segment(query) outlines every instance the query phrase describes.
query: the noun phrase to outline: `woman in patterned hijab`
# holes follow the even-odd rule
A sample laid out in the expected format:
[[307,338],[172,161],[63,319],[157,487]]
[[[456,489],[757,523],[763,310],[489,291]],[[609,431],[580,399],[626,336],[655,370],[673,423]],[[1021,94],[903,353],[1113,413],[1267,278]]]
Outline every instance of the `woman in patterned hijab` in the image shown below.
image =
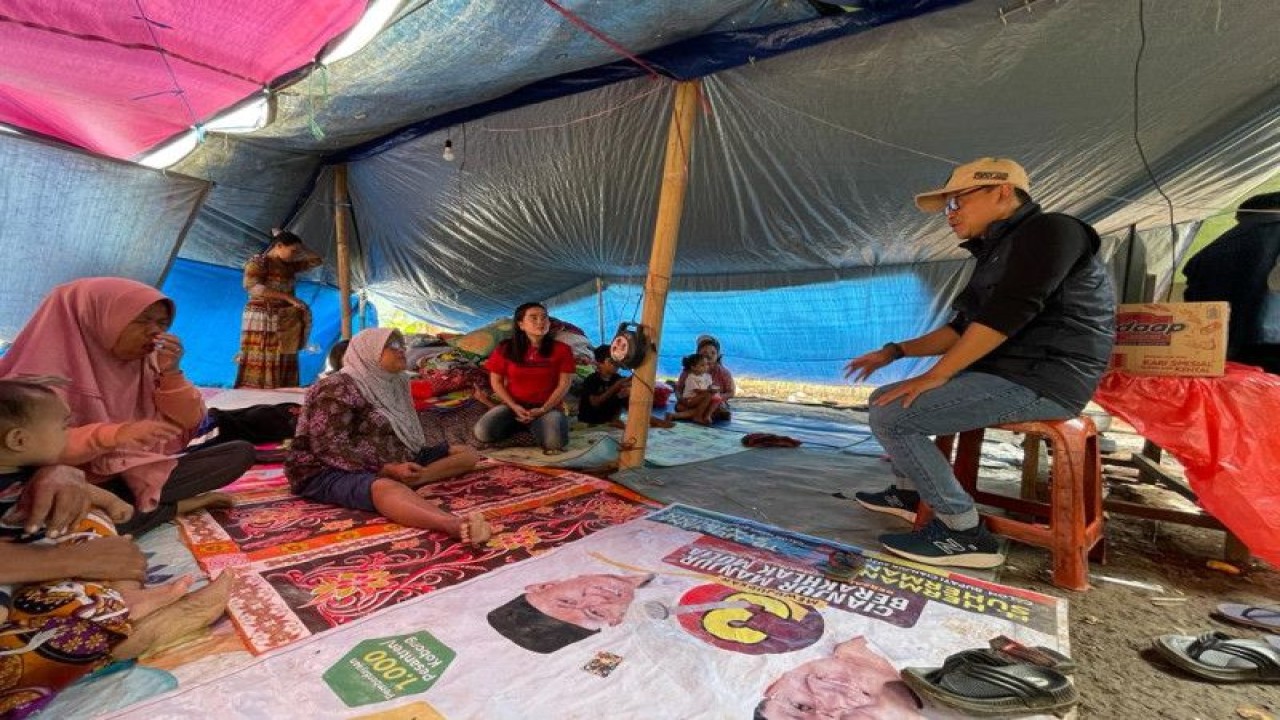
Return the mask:
[[284,468],[294,492],[311,500],[380,514],[401,525],[441,531],[464,542],[479,544],[487,540],[492,530],[479,512],[463,518],[444,511],[424,497],[429,482],[471,471],[479,457],[467,446],[427,445],[421,424],[412,404],[406,371],[404,339],[399,332],[388,328],[372,328],[355,335],[345,353],[342,370],[316,382],[309,390],[298,420],[297,431]]

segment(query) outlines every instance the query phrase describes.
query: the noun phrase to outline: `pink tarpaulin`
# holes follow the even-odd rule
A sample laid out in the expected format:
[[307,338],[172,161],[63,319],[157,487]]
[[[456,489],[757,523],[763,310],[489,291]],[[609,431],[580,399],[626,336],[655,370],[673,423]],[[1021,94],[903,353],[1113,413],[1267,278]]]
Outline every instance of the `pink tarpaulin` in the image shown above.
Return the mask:
[[0,6],[0,122],[54,137],[86,149],[119,158],[130,158],[255,93],[275,78],[310,62],[326,43],[351,27],[365,11],[366,0],[222,0],[213,3],[190,0],[129,0],[106,3],[59,0],[18,0]]
[[1228,362],[1226,375],[1220,378],[1142,377],[1112,371],[1104,377],[1094,399],[1103,408],[1134,426],[1140,434],[1174,455],[1184,465],[1187,479],[1203,507],[1240,538],[1253,553],[1275,565],[1280,565],[1280,469],[1280,424],[1275,417],[1280,410],[1280,376],[1267,374],[1259,369]]

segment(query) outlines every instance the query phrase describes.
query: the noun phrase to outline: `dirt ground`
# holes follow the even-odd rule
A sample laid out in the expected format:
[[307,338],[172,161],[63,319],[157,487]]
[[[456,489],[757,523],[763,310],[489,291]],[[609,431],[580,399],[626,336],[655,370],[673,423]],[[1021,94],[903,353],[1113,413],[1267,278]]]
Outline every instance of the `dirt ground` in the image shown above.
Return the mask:
[[[1009,559],[997,576],[1000,582],[1069,599],[1071,653],[1081,666],[1074,678],[1082,698],[1075,717],[1093,719],[1145,719],[1208,720],[1242,718],[1249,720],[1280,720],[1280,685],[1216,684],[1195,679],[1163,664],[1150,649],[1153,638],[1165,634],[1195,635],[1217,629],[1239,637],[1262,638],[1265,633],[1216,621],[1209,616],[1220,602],[1280,605],[1280,574],[1257,559],[1237,575],[1210,568],[1206,562],[1223,559],[1224,532],[1112,514],[1107,522],[1107,556],[1105,564],[1091,564],[1092,589],[1084,593],[1065,592],[1049,583],[1051,564],[1047,551],[1010,542]],[[1189,507],[1181,497],[1138,480],[1114,477],[1125,472],[1107,465],[1108,493],[1119,493],[1125,500],[1181,508]],[[1116,458],[1141,449],[1143,440],[1118,420],[1106,435],[1118,443]],[[837,416],[846,413],[866,419],[860,408],[843,407],[838,410],[813,408],[808,414]],[[1018,469],[992,470],[984,465],[983,477],[1012,481],[1019,473]],[[1167,457],[1162,466],[1173,475],[1181,475],[1179,463]],[[1108,581],[1104,578],[1135,582],[1154,587],[1140,587]],[[1177,598],[1181,600],[1152,602],[1152,598]]]
[[[1014,543],[1000,581],[1069,598],[1071,653],[1081,665],[1075,679],[1082,698],[1080,718],[1168,718],[1180,720],[1230,718],[1280,718],[1280,685],[1218,685],[1194,679],[1162,664],[1150,650],[1151,639],[1162,634],[1197,634],[1216,629],[1242,637],[1261,638],[1264,633],[1215,621],[1209,615],[1220,602],[1280,603],[1280,575],[1259,562],[1238,577],[1205,567],[1207,561],[1222,558],[1222,532],[1121,516],[1111,518],[1107,525],[1108,553],[1106,565],[1093,565],[1094,588],[1087,593],[1065,593],[1048,584],[1049,560],[1043,551]],[[1162,586],[1163,591],[1138,588],[1097,580],[1100,575]],[[1175,604],[1154,604],[1152,597],[1183,597],[1185,601]]]
[[[1258,559],[1243,567],[1238,575],[1209,567],[1208,562],[1224,560],[1224,532],[1113,514],[1108,519],[1106,564],[1092,564],[1093,589],[1085,593],[1061,592],[1048,583],[1050,564],[1046,552],[1012,542],[1009,560],[998,577],[1003,582],[1061,595],[1070,599],[1070,647],[1081,668],[1075,678],[1082,697],[1080,718],[1167,718],[1181,720],[1229,718],[1264,720],[1280,717],[1280,685],[1216,684],[1195,679],[1163,663],[1151,649],[1151,639],[1164,634],[1197,635],[1212,629],[1259,640],[1265,633],[1218,621],[1209,616],[1219,603],[1280,604],[1280,574]],[[1176,494],[1144,482],[1109,463],[1103,456],[1108,495],[1139,503],[1182,509],[1195,507]],[[1117,419],[1106,436],[1117,443],[1116,458],[1141,450],[1143,439]],[[1181,464],[1166,456],[1161,466],[1172,475],[1182,477]],[[1159,589],[1121,584],[1103,578],[1143,583]],[[1186,598],[1178,602],[1163,598]]]
[[[1218,684],[1201,681],[1164,664],[1150,648],[1153,638],[1166,634],[1196,635],[1216,629],[1241,637],[1262,638],[1265,633],[1213,620],[1210,615],[1219,603],[1280,604],[1280,574],[1256,559],[1238,575],[1209,567],[1207,562],[1224,560],[1224,532],[1113,514],[1107,518],[1107,562],[1090,566],[1093,589],[1083,594],[1060,590],[1050,583],[1051,559],[1045,550],[1010,542],[1009,560],[996,576],[1000,582],[1063,597],[1069,600],[1071,654],[1081,665],[1075,679],[1082,698],[1077,713],[1078,718],[1207,720],[1242,718],[1253,720],[1280,720],[1280,685]],[[1181,510],[1195,506],[1174,493],[1139,480],[1136,471],[1124,471],[1103,458],[1108,496]],[[1117,442],[1116,458],[1142,450],[1143,439],[1117,420],[1107,437]],[[1167,455],[1161,466],[1172,475],[1182,477],[1181,465]],[[984,468],[983,477],[999,478],[1003,471]],[[1147,588],[1106,580],[1141,582]]]
[[[1071,653],[1082,669],[1074,676],[1082,697],[1079,718],[1167,718],[1181,720],[1235,718],[1262,720],[1280,717],[1280,685],[1218,684],[1198,680],[1162,663],[1150,648],[1152,639],[1163,634],[1195,635],[1217,629],[1240,637],[1261,638],[1264,633],[1214,620],[1210,615],[1219,603],[1280,604],[1280,574],[1256,559],[1238,575],[1209,567],[1208,562],[1224,560],[1224,532],[1113,514],[1107,521],[1107,556],[1105,564],[1091,566],[1093,589],[1085,593],[1064,592],[1049,584],[1050,560],[1044,551],[1012,542],[1008,561],[998,575],[1001,582],[1062,596],[1069,600]],[[1175,494],[1132,478],[1117,478],[1119,471],[1104,460],[1108,494],[1132,501],[1184,509],[1192,505]],[[1118,443],[1118,457],[1141,449],[1142,440],[1119,421],[1107,436]],[[1181,465],[1166,456],[1162,465],[1171,474],[1181,477]],[[1150,587],[1121,584],[1104,578],[1141,583]]]

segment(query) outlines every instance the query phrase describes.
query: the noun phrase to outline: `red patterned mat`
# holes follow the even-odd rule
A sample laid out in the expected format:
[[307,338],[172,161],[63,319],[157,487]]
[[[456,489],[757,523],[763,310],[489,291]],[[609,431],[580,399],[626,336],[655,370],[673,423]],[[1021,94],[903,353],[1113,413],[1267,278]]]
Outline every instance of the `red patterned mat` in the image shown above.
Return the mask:
[[645,514],[658,506],[616,484],[577,473],[495,464],[433,487],[443,507],[455,512],[483,511],[494,528],[494,536],[482,547],[463,546],[439,532],[403,528],[374,514],[310,502],[289,493],[278,468],[258,468],[230,488],[238,502],[233,509],[192,514],[179,519],[184,538],[205,571],[235,566],[240,577],[230,604],[230,616],[252,652],[260,653],[352,621],[402,601],[471,579],[494,568],[518,561]]

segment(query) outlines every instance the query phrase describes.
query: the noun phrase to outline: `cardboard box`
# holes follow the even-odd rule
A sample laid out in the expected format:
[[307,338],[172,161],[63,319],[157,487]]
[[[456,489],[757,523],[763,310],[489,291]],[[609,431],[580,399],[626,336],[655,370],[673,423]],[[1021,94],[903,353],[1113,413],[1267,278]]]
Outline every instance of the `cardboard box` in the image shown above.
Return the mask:
[[1224,370],[1229,311],[1227,302],[1197,302],[1199,303],[1123,304],[1118,306],[1116,341],[1111,360],[1111,367],[1137,375],[1222,377]]

